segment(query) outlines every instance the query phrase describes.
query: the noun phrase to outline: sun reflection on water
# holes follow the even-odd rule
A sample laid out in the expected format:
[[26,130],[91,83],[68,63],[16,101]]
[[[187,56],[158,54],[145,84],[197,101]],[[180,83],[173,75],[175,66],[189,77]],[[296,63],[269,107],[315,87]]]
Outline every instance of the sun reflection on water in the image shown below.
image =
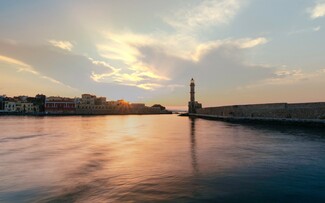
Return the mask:
[[[325,153],[323,146],[325,140],[320,136],[321,132],[311,132],[303,130],[284,130],[272,128],[238,125],[192,118],[184,118],[171,115],[153,115],[151,116],[117,116],[27,117],[12,117],[0,118],[3,129],[0,133],[0,200],[6,202],[75,202],[114,202],[129,201],[133,202],[154,201],[163,201],[186,202],[200,200],[227,200],[233,196],[240,196],[244,193],[263,189],[267,190],[272,185],[288,179],[287,171],[291,178],[309,179],[316,174],[324,175],[325,164],[322,158]],[[283,194],[283,188],[271,188],[277,194]],[[296,168],[308,168],[311,172],[306,174]],[[322,178],[312,184],[325,183]],[[298,187],[291,184],[292,188]]]

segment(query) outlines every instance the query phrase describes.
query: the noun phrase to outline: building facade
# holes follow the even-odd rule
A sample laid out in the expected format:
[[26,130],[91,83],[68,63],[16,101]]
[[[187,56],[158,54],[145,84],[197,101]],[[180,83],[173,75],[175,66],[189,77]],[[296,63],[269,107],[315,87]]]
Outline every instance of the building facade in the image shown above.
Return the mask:
[[94,105],[95,105],[96,97],[95,95],[87,94],[82,94],[81,103],[81,104]]
[[45,112],[49,114],[73,114],[77,111],[76,110],[75,100],[70,98],[56,97],[47,97],[45,103]]
[[16,101],[10,100],[12,101],[5,101],[4,103],[4,107],[3,111],[6,112],[10,112],[27,113],[32,113],[39,112],[39,107],[30,102],[26,102]]
[[62,115],[66,114],[71,115],[75,114],[82,115],[108,115],[143,114],[162,114],[171,113],[162,106],[157,104],[151,107],[147,107],[144,103],[130,103],[124,100],[110,101],[106,101],[106,97],[96,97],[95,95],[87,94],[83,94],[81,98],[67,98],[56,96],[47,97],[44,95],[36,95],[35,97],[21,96],[13,97],[13,98],[4,96],[0,97],[0,112],[3,114],[45,114]]
[[17,110],[16,106],[16,102],[14,101],[5,101],[4,104],[4,111],[7,112],[16,112]]
[[6,99],[6,96],[4,95],[0,95],[0,111],[4,111],[4,107]]

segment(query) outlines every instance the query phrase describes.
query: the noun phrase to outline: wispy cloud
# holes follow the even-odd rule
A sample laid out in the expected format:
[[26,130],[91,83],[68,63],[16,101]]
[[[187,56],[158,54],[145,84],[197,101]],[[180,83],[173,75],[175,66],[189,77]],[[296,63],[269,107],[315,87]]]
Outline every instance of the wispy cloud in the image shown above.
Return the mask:
[[317,78],[321,78],[325,76],[325,69],[322,69],[314,71],[304,71],[301,69],[289,69],[285,66],[283,66],[274,71],[273,76],[259,81],[253,83],[255,84],[249,84],[243,87],[238,88],[240,89],[251,88],[260,87],[258,86],[277,85],[286,85],[295,84],[299,83],[303,81],[312,80]]
[[0,61],[11,64],[17,65],[21,71],[22,70],[27,71],[32,73],[36,73],[36,72],[32,67],[21,61],[14,59],[13,58],[1,55],[0,56]]
[[242,0],[217,0],[219,1],[213,0],[206,0],[201,2],[197,5],[186,8],[176,11],[174,15],[164,18],[165,22],[170,25],[176,29],[189,30],[195,30],[205,28],[216,25],[222,24],[226,24],[230,22],[238,12],[243,2]]
[[[149,71],[138,71],[142,69],[143,68],[132,68],[133,72],[131,73],[123,73],[123,69],[116,68],[103,61],[98,61],[91,58],[89,58],[95,66],[95,70],[91,74],[90,78],[96,82],[101,83],[116,83],[121,85],[132,86],[147,90],[153,90],[159,87],[161,87],[161,85],[157,83],[149,82],[148,81],[158,80],[165,79],[163,80],[168,80],[168,78],[163,78]],[[100,73],[96,72],[96,67],[103,68],[105,70]]]
[[49,40],[49,43],[56,47],[66,50],[71,51],[73,47],[73,44],[71,42],[67,41],[61,41],[53,40]]
[[318,27],[314,27],[313,30],[313,31],[318,32],[321,28],[321,26],[316,26]]
[[111,60],[115,60],[123,62],[125,65],[124,67],[117,70],[112,74],[93,74],[91,78],[98,82],[113,82],[124,85],[135,86],[147,90],[151,90],[161,86],[156,82],[169,80],[169,78],[161,74],[162,73],[158,74],[154,67],[150,67],[148,64],[144,64],[141,60],[143,56],[137,47],[152,44],[155,40],[145,35],[141,35],[130,33],[124,33],[120,34],[114,33],[109,33],[105,32],[104,35],[104,42],[100,43],[96,46],[101,57]]
[[21,61],[8,57],[1,55],[0,56],[0,61],[10,64],[12,64],[16,66],[18,72],[23,72],[21,71],[28,72],[39,77],[47,80],[54,83],[64,85],[69,88],[73,88],[69,86],[64,84],[61,82],[50,77],[43,75],[37,71],[31,66]]
[[317,27],[312,27],[304,29],[301,29],[293,30],[289,32],[288,31],[288,35],[293,35],[300,34],[304,33],[317,32],[321,30],[321,26],[315,26]]
[[162,86],[162,85],[155,83],[144,83],[142,84],[136,85],[137,87],[148,90],[153,90],[157,88]]
[[196,47],[195,51],[192,55],[192,57],[191,57],[193,61],[199,61],[202,56],[213,49],[217,49],[223,46],[226,46],[235,47],[239,49],[245,49],[252,48],[259,45],[262,45],[268,42],[267,38],[262,37],[258,37],[260,38],[250,38],[236,39],[232,39],[218,40],[200,44]]
[[310,18],[314,19],[319,18],[325,16],[325,1],[320,1],[316,3],[314,7],[310,8],[307,10],[310,14]]

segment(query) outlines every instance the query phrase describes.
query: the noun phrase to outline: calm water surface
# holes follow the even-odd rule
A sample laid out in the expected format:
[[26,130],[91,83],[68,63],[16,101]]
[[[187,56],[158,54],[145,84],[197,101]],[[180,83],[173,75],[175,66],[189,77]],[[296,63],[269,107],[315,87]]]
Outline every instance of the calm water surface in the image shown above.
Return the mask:
[[325,129],[308,129],[259,125],[243,125],[168,115],[145,116],[41,117],[0,117],[0,202],[154,202],[313,202],[325,202]]

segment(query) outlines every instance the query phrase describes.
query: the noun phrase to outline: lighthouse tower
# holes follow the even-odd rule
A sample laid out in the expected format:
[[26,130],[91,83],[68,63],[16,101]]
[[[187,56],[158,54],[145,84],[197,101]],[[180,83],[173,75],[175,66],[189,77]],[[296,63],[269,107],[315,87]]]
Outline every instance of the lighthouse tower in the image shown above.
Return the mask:
[[192,77],[190,84],[190,102],[195,102],[195,82],[193,78]]
[[190,100],[188,104],[188,113],[196,113],[196,109],[201,108],[202,108],[202,105],[196,101],[195,100],[195,82],[193,78],[192,77],[190,84]]

